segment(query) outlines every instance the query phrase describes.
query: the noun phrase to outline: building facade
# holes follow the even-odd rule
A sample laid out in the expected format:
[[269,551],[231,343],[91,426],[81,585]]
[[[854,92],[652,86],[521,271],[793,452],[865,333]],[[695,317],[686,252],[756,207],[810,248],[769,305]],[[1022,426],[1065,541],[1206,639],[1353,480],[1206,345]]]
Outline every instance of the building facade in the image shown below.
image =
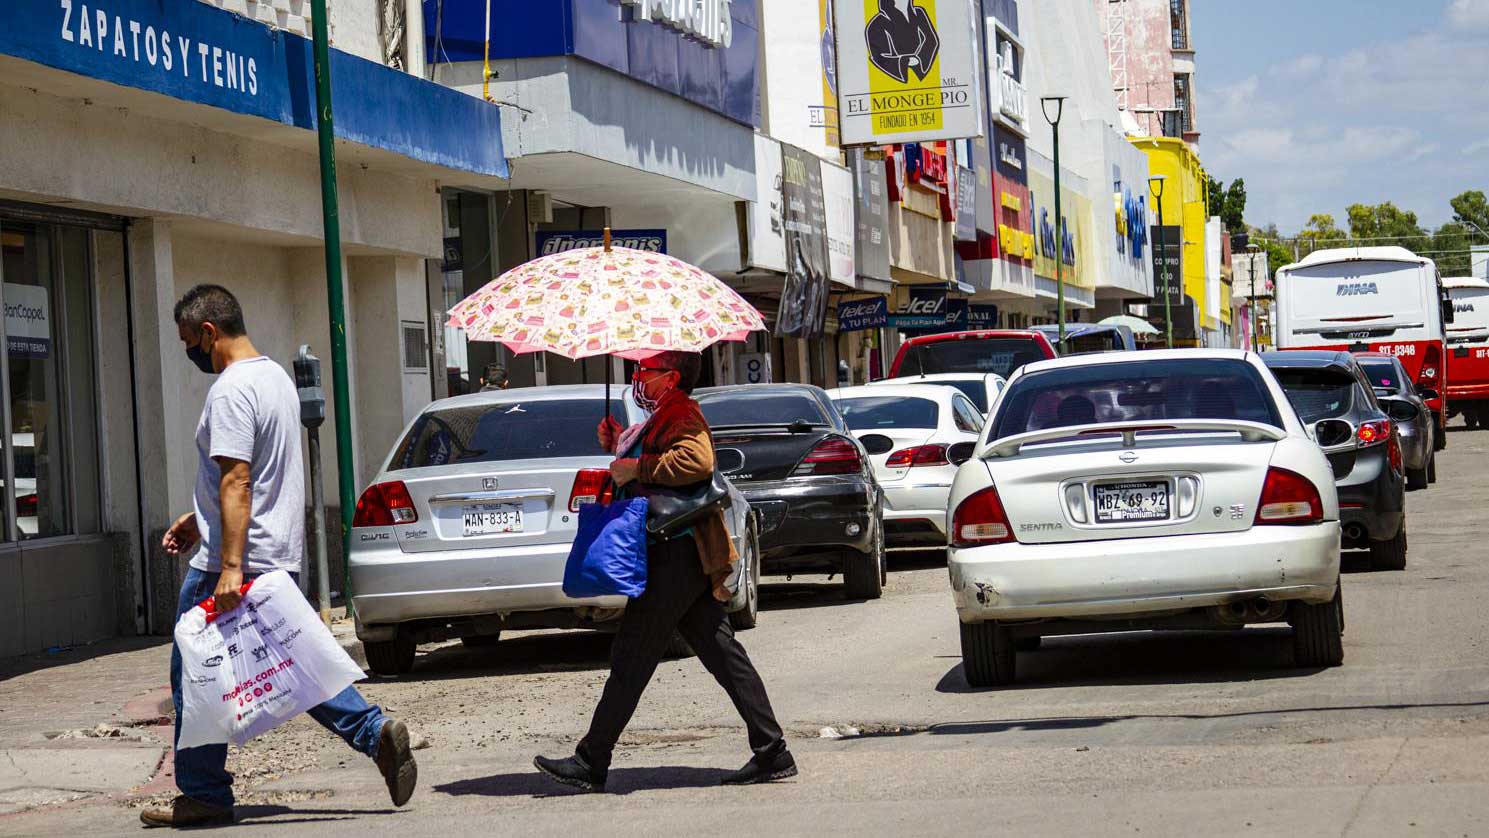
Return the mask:
[[[196,283],[222,283],[240,296],[255,345],[287,368],[302,343],[325,359],[330,344],[311,48],[286,10],[267,2],[230,10],[194,0],[117,0],[85,7],[65,0],[17,0],[0,37],[0,207],[0,300],[40,314],[24,323],[6,318],[8,361],[0,378],[6,433],[0,446],[8,490],[0,500],[0,656],[75,644],[111,635],[170,631],[183,562],[159,551],[162,530],[192,505],[195,423],[211,380],[187,361],[171,315],[174,301]],[[387,66],[382,42],[354,34],[377,31],[372,11],[336,3],[342,48],[332,49],[330,69],[335,102],[356,476],[364,483],[432,390],[426,261],[441,254],[440,184],[500,185],[507,173],[498,109]],[[337,518],[336,449],[327,444],[323,462],[331,521]]]
[[1198,151],[1200,134],[1195,105],[1195,50],[1191,37],[1190,0],[1092,0],[1104,37],[1109,72],[1118,107],[1124,114],[1124,128],[1130,135],[1181,138]]

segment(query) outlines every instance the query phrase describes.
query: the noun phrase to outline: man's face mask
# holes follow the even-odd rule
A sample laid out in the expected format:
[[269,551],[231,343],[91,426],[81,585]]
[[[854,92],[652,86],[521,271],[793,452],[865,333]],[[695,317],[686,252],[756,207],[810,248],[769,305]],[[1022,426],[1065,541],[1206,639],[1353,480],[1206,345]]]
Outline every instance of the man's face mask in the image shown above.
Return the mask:
[[186,348],[186,357],[203,372],[210,375],[216,374],[210,351],[201,347],[199,338],[198,342]]

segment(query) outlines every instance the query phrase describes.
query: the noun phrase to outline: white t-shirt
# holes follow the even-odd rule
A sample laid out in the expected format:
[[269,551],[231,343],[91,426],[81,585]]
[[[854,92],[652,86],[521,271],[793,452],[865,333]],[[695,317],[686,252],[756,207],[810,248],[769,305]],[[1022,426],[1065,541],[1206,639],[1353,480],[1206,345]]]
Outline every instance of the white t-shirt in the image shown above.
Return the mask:
[[280,569],[298,573],[304,552],[305,506],[298,395],[286,371],[265,355],[232,363],[222,372],[209,391],[195,435],[200,462],[194,492],[195,510],[203,544],[189,564],[208,573],[221,570],[221,525],[220,488],[221,470],[213,457],[228,457],[250,463],[251,508],[243,566],[244,574],[259,574]]

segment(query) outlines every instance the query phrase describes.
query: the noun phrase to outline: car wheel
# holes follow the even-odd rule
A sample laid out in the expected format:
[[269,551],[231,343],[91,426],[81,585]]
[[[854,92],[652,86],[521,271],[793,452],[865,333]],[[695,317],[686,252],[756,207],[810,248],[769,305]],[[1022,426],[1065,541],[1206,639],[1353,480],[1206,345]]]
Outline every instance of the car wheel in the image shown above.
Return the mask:
[[1297,665],[1303,667],[1333,667],[1342,665],[1344,655],[1342,642],[1343,624],[1342,588],[1336,586],[1336,593],[1331,601],[1321,604],[1309,604],[1298,602],[1292,603],[1289,620],[1294,629],[1294,651]]
[[746,588],[746,599],[744,607],[729,614],[729,619],[733,628],[738,631],[748,630],[756,627],[758,621],[759,599],[759,581],[760,575],[758,537],[755,527],[751,526],[746,542],[746,556],[741,557],[741,561],[747,562],[744,577],[741,581]]
[[1005,627],[994,621],[975,623],[960,623],[960,632],[964,675],[968,684],[973,687],[990,687],[1008,685],[1015,679],[1016,650],[1013,641]]
[[876,532],[870,552],[865,554],[849,552],[844,561],[844,588],[849,599],[879,599],[882,595],[886,571],[884,536],[881,526]]
[[1464,412],[1464,418],[1465,426],[1469,429],[1474,429],[1478,427],[1479,423],[1479,418],[1477,412],[1472,410]]
[[412,639],[400,635],[389,641],[363,643],[369,670],[378,676],[391,677],[404,675],[411,671],[415,655],[416,645]]
[[1406,485],[1407,491],[1415,491],[1427,488],[1430,481],[1428,467],[1424,466],[1425,467],[1419,470],[1408,469],[1406,475],[1407,481]]
[[1370,542],[1371,562],[1373,569],[1380,571],[1399,571],[1405,569],[1408,549],[1406,527],[1403,521],[1395,537],[1385,541],[1374,541]]
[[1436,483],[1438,479],[1435,458],[1435,453],[1429,456],[1429,460],[1427,468],[1427,475],[1429,483]]
[[466,648],[479,649],[485,649],[493,647],[497,645],[500,638],[500,633],[495,634],[487,634],[467,636],[461,638],[461,642]]

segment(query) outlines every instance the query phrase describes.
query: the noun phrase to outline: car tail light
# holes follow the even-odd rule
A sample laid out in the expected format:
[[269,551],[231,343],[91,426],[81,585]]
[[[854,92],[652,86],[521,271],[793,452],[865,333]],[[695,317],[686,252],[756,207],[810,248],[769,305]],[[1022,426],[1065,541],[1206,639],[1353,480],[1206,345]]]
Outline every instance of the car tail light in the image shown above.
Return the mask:
[[791,473],[792,477],[849,474],[861,471],[862,463],[858,448],[851,442],[841,437],[833,436],[820,441]]
[[961,502],[953,513],[951,542],[957,547],[970,547],[1012,542],[1014,538],[1007,515],[996,487],[989,487],[973,494]]
[[886,467],[897,468],[950,465],[947,455],[947,446],[936,444],[913,447],[899,450],[890,455],[886,461]]
[[1388,461],[1392,470],[1398,474],[1404,473],[1404,459],[1399,436],[1393,433],[1388,437],[1387,448]]
[[577,513],[582,505],[594,503],[608,503],[612,500],[614,487],[609,469],[588,468],[579,470],[576,474],[570,496],[569,511]]
[[371,485],[358,500],[352,527],[382,527],[414,523],[418,521],[418,513],[405,484],[399,480]]
[[1294,472],[1276,467],[1270,467],[1267,473],[1255,520],[1255,525],[1306,524],[1321,521],[1323,517],[1323,505],[1318,489],[1305,477]]
[[1388,420],[1361,423],[1357,431],[1357,447],[1362,448],[1373,446],[1394,438],[1392,423]]
[[1441,347],[1436,342],[1428,344],[1424,353],[1423,363],[1418,376],[1417,383],[1418,388],[1426,388],[1439,389],[1440,372],[1443,360]]

